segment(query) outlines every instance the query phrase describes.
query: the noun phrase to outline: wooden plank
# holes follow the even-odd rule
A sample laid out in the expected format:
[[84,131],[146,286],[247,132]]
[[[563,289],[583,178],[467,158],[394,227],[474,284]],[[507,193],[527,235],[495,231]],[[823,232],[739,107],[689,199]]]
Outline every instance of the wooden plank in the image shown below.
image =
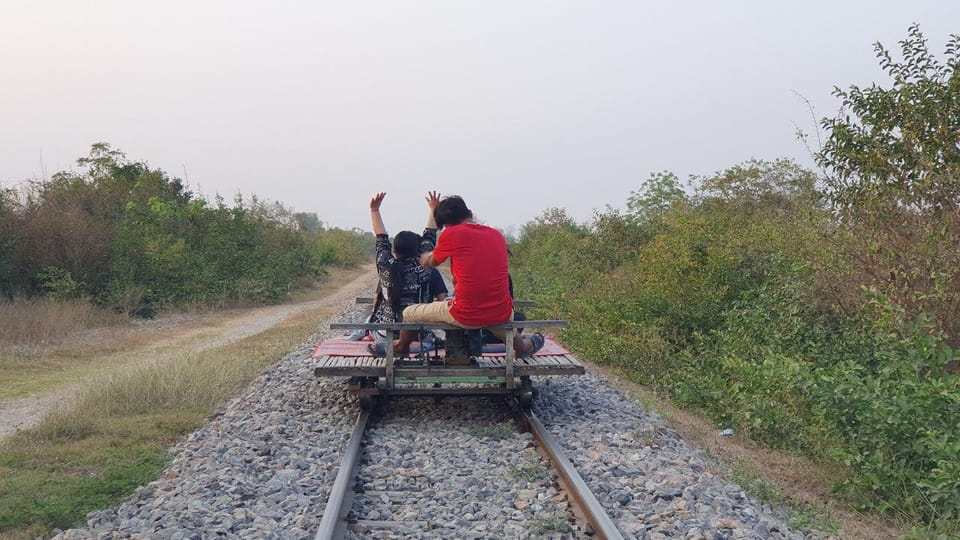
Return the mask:
[[[385,323],[330,323],[330,329],[355,329],[378,330],[412,330],[429,329],[462,330],[463,328],[442,323],[420,322]],[[501,327],[508,330],[522,328],[562,328],[567,326],[567,322],[563,320],[529,320],[525,321],[509,321],[501,325],[495,325],[495,327]]]
[[344,366],[332,366],[334,367],[320,368],[315,371],[316,376],[375,376],[380,377],[384,376],[385,370],[384,368],[363,368]]
[[394,532],[406,530],[426,530],[430,528],[430,522],[425,521],[407,520],[397,521],[375,520],[364,520],[360,519],[350,523],[348,527],[352,532],[371,532],[364,529],[374,529],[378,532],[383,531],[394,531]]
[[562,368],[558,366],[534,366],[519,368],[516,373],[518,376],[527,375],[533,376],[550,375],[559,375],[564,376],[579,375],[584,373],[584,368]]
[[[536,301],[524,300],[518,300],[516,299],[512,302],[515,308],[519,307],[521,308],[536,307]],[[361,305],[366,305],[373,304],[376,298],[370,297],[355,297],[355,303]]]
[[385,344],[385,380],[386,388],[389,390],[394,388],[395,367],[394,346],[394,331],[390,329],[387,329]]
[[515,370],[516,352],[510,344],[514,343],[514,339],[517,333],[516,328],[508,328],[506,334],[504,341],[506,345],[504,368],[505,368],[506,388],[508,389],[512,389],[516,387]]

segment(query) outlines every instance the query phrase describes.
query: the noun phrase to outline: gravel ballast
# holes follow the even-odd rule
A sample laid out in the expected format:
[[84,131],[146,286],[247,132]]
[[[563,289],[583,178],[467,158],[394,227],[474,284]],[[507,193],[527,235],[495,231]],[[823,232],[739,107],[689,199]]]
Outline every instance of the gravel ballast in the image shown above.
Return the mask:
[[769,506],[751,499],[738,485],[725,479],[716,472],[720,468],[704,452],[691,446],[665,425],[659,415],[647,411],[600,376],[589,373],[578,378],[556,378],[540,382],[540,395],[534,406],[535,413],[564,448],[582,476],[624,536],[631,538],[657,539],[668,538],[706,539],[745,538],[757,539],[778,538],[796,539],[813,538],[816,534],[792,531]]
[[[347,393],[343,378],[316,380],[309,355],[318,337],[333,335],[329,331],[307,340],[253,382],[242,396],[171,450],[173,460],[160,479],[142,487],[120,507],[90,513],[86,528],[58,532],[57,538],[313,538],[358,411],[355,398]],[[351,514],[361,522],[353,537],[409,538],[588,538],[583,523],[575,522],[545,458],[535,449],[530,435],[517,432],[503,403],[483,398],[393,399],[368,430],[359,476],[365,492],[356,496]],[[614,388],[604,378],[589,373],[584,376],[538,380],[540,394],[533,409],[563,447],[625,537],[646,539],[809,538],[808,534],[792,530],[768,506],[750,499],[739,486],[718,476],[716,463],[663,425],[663,421]],[[361,308],[347,305],[335,322],[362,319]],[[395,528],[393,521],[408,521],[407,530]]]
[[479,398],[445,398],[438,402],[429,397],[392,400],[383,417],[366,431],[367,442],[358,475],[365,491],[354,500],[353,515],[362,520],[354,538],[376,537],[389,538],[405,529],[364,524],[381,520],[411,522],[406,534],[420,538],[524,538],[534,533],[557,537],[571,530],[568,505],[558,489],[548,462],[535,448],[530,433],[519,433],[503,400]]

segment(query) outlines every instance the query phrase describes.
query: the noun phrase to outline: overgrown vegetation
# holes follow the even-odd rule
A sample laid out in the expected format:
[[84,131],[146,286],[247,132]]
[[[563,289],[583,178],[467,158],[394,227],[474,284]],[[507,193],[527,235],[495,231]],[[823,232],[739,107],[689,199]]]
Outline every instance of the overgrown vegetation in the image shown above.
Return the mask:
[[156,479],[170,458],[167,448],[184,434],[194,430],[225,400],[235,395],[266,367],[315,330],[317,319],[332,316],[336,307],[328,306],[316,311],[305,311],[267,331],[226,346],[201,353],[171,351],[156,362],[113,372],[91,381],[86,385],[75,403],[65,403],[64,408],[37,426],[0,441],[0,538],[32,538],[49,535],[52,528],[65,528],[80,523],[88,512],[110,506],[129,496],[134,489]]
[[212,203],[188,191],[181,181],[141,162],[133,162],[104,142],[93,145],[89,156],[77,160],[81,172],[61,171],[48,180],[28,182],[19,190],[0,190],[0,290],[2,296],[64,300],[83,298],[131,315],[149,316],[159,308],[174,305],[222,306],[227,304],[274,302],[320,276],[325,266],[358,263],[372,247],[373,238],[358,232],[324,228],[316,214],[295,214],[279,205],[237,196],[232,206],[217,197]]
[[960,342],[960,62],[960,35],[950,38],[943,63],[930,51],[918,28],[912,26],[897,59],[878,43],[877,54],[893,85],[835,91],[843,106],[838,116],[822,121],[829,135],[817,156],[822,176],[787,160],[747,162],[706,177],[693,177],[686,192],[671,172],[654,173],[626,202],[627,210],[598,213],[590,225],[577,224],[561,210],[551,210],[524,227],[512,260],[519,294],[539,301],[544,312],[571,320],[563,338],[586,356],[621,368],[636,380],[667,393],[679,403],[699,408],[725,427],[736,428],[773,447],[804,452],[822,461],[845,466],[849,474],[836,480],[836,489],[855,505],[943,531],[960,530],[960,371],[954,347]]

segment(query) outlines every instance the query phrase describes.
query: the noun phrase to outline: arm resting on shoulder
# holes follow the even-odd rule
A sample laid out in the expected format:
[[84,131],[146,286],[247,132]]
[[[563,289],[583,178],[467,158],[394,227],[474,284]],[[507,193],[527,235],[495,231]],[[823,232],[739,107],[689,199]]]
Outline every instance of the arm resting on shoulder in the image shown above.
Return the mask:
[[435,260],[433,255],[433,251],[429,251],[421,254],[420,261],[421,266],[425,268],[430,267],[437,267],[440,263]]
[[435,247],[437,239],[437,230],[434,228],[425,228],[423,232],[422,239],[418,249],[418,253],[421,254],[432,251]]

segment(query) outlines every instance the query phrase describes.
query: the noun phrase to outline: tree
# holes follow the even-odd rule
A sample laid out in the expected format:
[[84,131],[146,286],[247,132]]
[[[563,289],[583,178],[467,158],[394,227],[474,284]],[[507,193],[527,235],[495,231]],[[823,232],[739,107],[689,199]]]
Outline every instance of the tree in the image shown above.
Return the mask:
[[941,62],[931,53],[918,25],[909,27],[908,38],[899,42],[903,59],[897,62],[882,44],[875,43],[876,55],[882,67],[894,81],[890,88],[884,88],[875,83],[866,88],[851,85],[847,91],[836,87],[833,94],[841,99],[842,107],[836,117],[823,119],[821,124],[831,133],[817,159],[822,167],[832,172],[826,179],[834,204],[843,215],[856,218],[865,213],[903,208],[915,210],[944,209],[955,211],[960,207],[960,69],[960,35],[952,35],[945,48],[946,62]]
[[299,213],[294,213],[293,217],[297,222],[299,230],[306,232],[318,232],[324,230],[323,222],[321,221],[316,213],[301,212]]
[[828,174],[825,179],[830,199],[842,225],[837,233],[851,262],[846,274],[833,281],[848,282],[847,295],[855,297],[861,285],[875,288],[912,315],[924,314],[936,321],[954,345],[960,344],[960,271],[960,35],[952,35],[945,48],[946,62],[941,62],[931,52],[918,26],[912,25],[900,46],[902,59],[896,60],[879,42],[875,46],[877,58],[894,83],[888,89],[876,84],[863,88],[855,86],[834,92],[843,104],[838,116],[821,120],[830,135],[817,159]]
[[16,278],[15,267],[16,244],[17,240],[15,233],[16,229],[15,222],[16,193],[13,189],[0,188],[0,294],[7,297],[11,297],[13,293],[13,286]]
[[94,178],[97,178],[111,174],[119,166],[126,163],[126,155],[121,151],[112,149],[111,144],[104,142],[93,143],[88,156],[79,158],[77,161],[78,165],[87,169],[89,175]]
[[801,166],[792,160],[782,158],[772,162],[753,159],[717,173],[710,177],[694,177],[699,183],[699,191],[703,196],[716,198],[730,202],[738,202],[754,206],[789,208],[818,206],[821,196],[816,187],[817,177],[814,172]]
[[686,196],[680,185],[679,180],[675,174],[667,170],[651,173],[649,178],[642,183],[639,191],[632,191],[627,203],[627,214],[638,222],[662,222],[666,212],[676,200],[684,200]]
[[536,238],[540,235],[556,230],[560,230],[567,231],[576,235],[581,235],[586,232],[586,228],[576,223],[574,219],[568,215],[565,209],[555,207],[544,210],[542,214],[521,227],[520,237],[521,241],[529,241]]

